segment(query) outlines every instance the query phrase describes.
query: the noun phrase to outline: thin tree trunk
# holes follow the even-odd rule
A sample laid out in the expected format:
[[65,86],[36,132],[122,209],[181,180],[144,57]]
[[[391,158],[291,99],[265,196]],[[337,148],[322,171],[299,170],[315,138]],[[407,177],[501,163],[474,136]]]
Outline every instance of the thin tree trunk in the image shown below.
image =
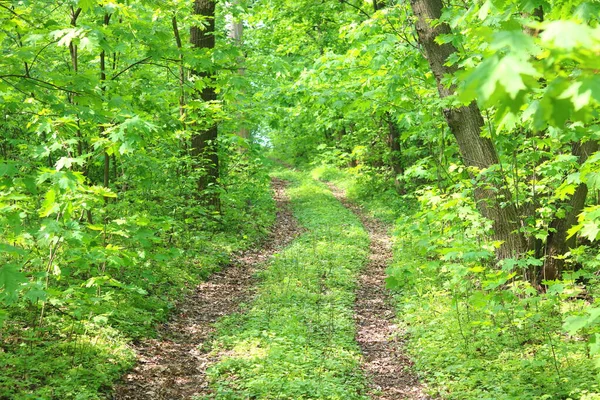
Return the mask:
[[394,177],[394,184],[396,191],[400,194],[405,194],[404,188],[397,176],[405,174],[402,165],[402,149],[400,143],[400,133],[397,126],[392,119],[391,115],[388,112],[386,116],[388,127],[388,140],[387,140],[390,152],[390,164]]
[[[217,185],[219,172],[219,162],[217,150],[217,125],[215,124],[205,130],[194,132],[192,136],[192,156],[196,161],[198,168],[204,169],[198,180],[198,191],[202,198],[209,204],[214,206],[218,209],[220,206],[219,196],[215,186]],[[200,15],[206,18],[207,24],[205,27],[201,27],[195,26],[191,28],[191,35],[190,42],[194,48],[203,49],[213,49],[215,46],[215,0],[195,0],[193,11],[193,15]],[[217,98],[214,86],[209,84],[199,93],[201,99],[206,102],[215,101]],[[202,79],[211,79],[211,73],[204,71],[192,71],[193,74]],[[210,189],[206,195],[202,193]]]
[[[105,94],[106,90],[105,82],[107,78],[106,75],[106,52],[103,50],[100,54],[100,82],[102,93]],[[107,151],[105,149],[104,154],[103,183],[103,187],[109,187],[110,179],[110,157]],[[110,16],[107,12],[104,17],[104,25],[107,26],[110,21]],[[105,136],[105,130],[103,126],[99,125],[100,136]],[[108,202],[108,197],[104,199]]]
[[[576,245],[575,236],[567,238],[569,229],[577,223],[577,217],[583,210],[588,192],[587,184],[581,183],[577,188],[569,200],[566,205],[566,213],[564,218],[556,218],[550,225],[551,231],[548,237],[547,244],[547,256],[544,263],[541,279],[546,280],[554,280],[560,278],[565,265],[564,255],[572,248]],[[582,144],[576,143],[573,147],[573,154],[579,158],[579,163],[583,164],[591,154],[599,150],[598,142],[594,141],[589,141]]]
[[[530,14],[524,13],[523,14],[524,17],[532,17],[539,22],[543,22],[544,20],[544,12],[542,7],[541,6],[537,8]],[[523,27],[523,31],[531,36],[536,37],[540,34],[539,30],[533,28],[527,27]]]
[[[79,70],[78,65],[78,47],[72,40],[69,44],[69,50],[71,58],[71,66],[75,75],[77,75]],[[84,149],[83,136],[81,131],[79,115],[76,118],[77,127],[76,131],[77,141],[77,154],[80,159],[83,155]],[[71,6],[71,19],[70,23],[72,27],[77,27],[77,21],[82,11],[81,7],[77,9]],[[77,105],[76,95],[73,93],[68,95],[69,101],[72,105]],[[82,165],[82,170],[83,174],[87,177],[88,170],[86,165]]]
[[[229,35],[241,53],[243,44],[243,21],[236,19],[234,15],[231,15],[231,20],[229,28]],[[239,127],[238,134],[241,137],[245,139],[249,139],[249,131],[244,125],[243,117],[241,113],[238,113],[238,121],[241,126]],[[238,73],[241,77],[245,75],[244,60],[244,56],[240,56],[237,60],[238,66]],[[231,2],[231,6],[236,6],[239,2],[239,0],[235,0]]]
[[[523,236],[519,231],[520,225],[517,210],[512,201],[512,196],[506,188],[493,182],[481,182],[474,190],[477,206],[482,215],[493,222],[493,239],[503,242],[496,252],[498,259],[518,256],[527,250],[526,242]],[[435,40],[438,36],[451,33],[450,27],[444,23],[439,23],[433,28],[431,24],[431,20],[437,20],[441,17],[443,5],[441,0],[411,0],[411,6],[414,13],[417,18],[416,27],[418,38],[436,80],[441,99],[454,94],[454,87],[447,87],[442,84],[443,75],[452,75],[457,71],[457,67],[446,65],[448,57],[457,51],[452,43],[438,44]],[[478,107],[474,102],[469,105],[458,108],[449,108],[444,110],[444,116],[458,144],[463,161],[468,167],[473,167],[478,170],[486,169],[498,164],[499,159],[492,141],[481,136],[481,130],[484,125],[484,120]]]
[[184,91],[185,78],[184,61],[182,47],[182,43],[179,31],[178,24],[176,16],[172,16],[172,25],[175,39],[177,47],[180,53],[179,56],[179,95],[179,110],[180,118],[182,118],[182,123],[185,113],[185,89]]

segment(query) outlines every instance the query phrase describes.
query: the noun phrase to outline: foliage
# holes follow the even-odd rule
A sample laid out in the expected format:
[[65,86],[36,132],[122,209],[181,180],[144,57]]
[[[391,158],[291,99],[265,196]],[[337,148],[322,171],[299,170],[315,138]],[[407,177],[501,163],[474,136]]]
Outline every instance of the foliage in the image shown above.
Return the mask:
[[[274,219],[274,207],[269,188],[269,180],[258,146],[233,134],[237,128],[229,102],[242,87],[237,72],[222,72],[215,81],[229,91],[218,102],[204,103],[195,99],[196,92],[208,83],[193,79],[189,71],[210,71],[236,64],[239,50],[224,38],[224,17],[218,21],[222,43],[216,54],[200,53],[187,44],[190,26],[207,22],[191,15],[188,2],[107,2],[69,0],[65,2],[4,2],[0,7],[0,41],[2,48],[0,83],[0,344],[0,398],[102,398],[135,359],[128,343],[154,334],[156,324],[165,320],[178,299],[201,279],[228,262],[230,254],[262,239]],[[223,121],[219,150],[222,161],[220,187],[210,187],[222,197],[221,211],[201,204],[196,182],[206,169],[191,156],[189,142],[195,128]],[[181,35],[183,46],[177,46],[176,35]]]
[[[599,395],[593,366],[600,356],[600,314],[597,300],[600,226],[599,188],[600,27],[598,2],[561,0],[440,2],[441,15],[415,29],[417,4],[427,0],[243,0],[218,3],[215,49],[196,49],[189,44],[189,28],[210,22],[191,12],[189,1],[68,1],[5,1],[0,6],[0,271],[0,397],[97,398],[133,360],[125,342],[152,334],[154,324],[165,319],[174,301],[189,286],[227,260],[229,253],[258,241],[274,218],[263,157],[267,152],[286,163],[314,168],[314,177],[333,180],[384,220],[396,221],[397,257],[389,272],[389,286],[398,294],[402,320],[412,331],[409,348],[435,389],[450,398],[593,398]],[[346,319],[352,279],[363,251],[317,224],[317,219],[338,227],[337,206],[307,179],[289,175],[292,180],[316,191],[315,197],[295,188],[301,218],[318,236],[301,238],[266,270],[257,308],[222,325],[222,342],[235,352],[256,351],[256,358],[229,358],[213,370],[231,378],[243,373],[248,381],[214,381],[221,395],[263,393],[273,383],[289,382],[283,371],[287,354],[298,349],[305,353],[296,371],[308,386],[292,386],[300,392],[316,387],[318,370],[328,377],[323,397],[359,392],[362,382],[352,372],[357,360]],[[215,168],[194,153],[191,139],[218,123],[219,180],[199,189],[199,182]],[[323,236],[339,244],[339,255],[350,260],[348,276],[335,278],[331,293],[313,292],[324,260],[342,264],[328,248],[320,249]],[[463,110],[476,110],[473,142],[486,144],[490,156],[483,167],[471,162],[483,153],[458,140],[468,121],[448,123]],[[300,274],[293,293],[307,303],[303,311],[287,315],[302,303],[272,297],[277,280],[292,272]],[[320,313],[323,298],[329,308],[344,311],[333,319],[345,327],[334,335],[324,324],[306,325],[303,319]],[[267,327],[299,330],[286,342],[280,334],[263,336],[266,307],[282,306],[282,321],[269,314]],[[228,39],[229,22],[244,21],[244,40]],[[441,72],[422,55],[447,49]],[[427,50],[422,31],[436,27],[445,31]],[[315,246],[313,257],[301,262],[293,251]],[[318,213],[302,216],[317,197],[325,202]],[[218,92],[217,101],[200,101],[206,87]],[[351,382],[343,389],[338,371],[350,372]],[[335,345],[344,350],[339,358],[324,356]],[[203,201],[207,196],[221,199],[212,206]],[[514,252],[501,251],[513,238]],[[296,261],[303,269],[289,271]]]
[[587,302],[578,278],[585,275],[591,288],[597,286],[596,280],[590,272],[580,271],[550,285],[545,293],[540,293],[527,282],[517,278],[520,264],[539,263],[538,259],[507,260],[500,271],[492,267],[493,248],[482,245],[480,238],[486,229],[485,221],[481,221],[469,200],[457,196],[447,197],[424,192],[422,199],[427,206],[422,211],[400,217],[396,229],[400,238],[394,263],[389,270],[388,285],[398,292],[399,312],[411,332],[410,347],[418,368],[433,380],[445,398],[488,398],[507,399],[580,398],[586,393],[599,394],[597,375],[586,344],[578,335],[567,335],[562,325],[574,313],[586,308]]
[[[598,7],[596,2],[542,1],[478,1],[470,3],[443,3],[442,17],[431,25],[447,24],[450,33],[436,38],[437,43],[451,45],[455,50],[445,62],[452,73],[441,77],[440,86],[456,88],[456,94],[439,100],[434,73],[423,56],[424,49],[414,28],[413,2],[388,1],[373,9],[369,2],[341,1],[336,14],[326,14],[331,3],[301,4],[307,10],[301,24],[296,23],[296,3],[279,0],[276,8],[257,7],[252,18],[260,18],[250,36],[285,62],[285,72],[278,72],[276,80],[266,81],[256,97],[270,102],[269,133],[275,156],[296,165],[316,165],[315,176],[345,185],[350,196],[371,205],[371,209],[387,221],[404,214],[397,235],[400,256],[390,271],[389,286],[400,292],[402,317],[415,335],[410,343],[419,366],[448,397],[496,398],[593,397],[598,390],[593,366],[598,356],[598,225],[598,74]],[[445,121],[449,110],[476,101],[483,117],[481,136],[489,139],[496,157],[487,168],[466,168],[470,154],[459,146]],[[494,225],[479,214],[484,207],[513,208],[524,250],[510,258],[496,259],[495,253],[503,244],[492,239]],[[260,26],[276,26],[271,44],[263,38]],[[557,279],[547,279],[548,266],[557,265]],[[295,35],[280,34],[280,22]],[[488,198],[476,198],[483,189]]]

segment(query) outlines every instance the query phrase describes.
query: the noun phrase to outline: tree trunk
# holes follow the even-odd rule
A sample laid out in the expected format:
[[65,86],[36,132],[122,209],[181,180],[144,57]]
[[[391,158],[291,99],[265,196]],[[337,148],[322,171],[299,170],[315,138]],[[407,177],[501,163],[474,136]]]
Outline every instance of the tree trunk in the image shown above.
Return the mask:
[[[567,239],[567,234],[568,230],[577,223],[577,217],[583,210],[588,192],[588,187],[582,182],[577,188],[566,205],[566,213],[564,218],[556,218],[550,225],[551,231],[547,240],[546,257],[542,271],[541,280],[554,280],[560,278],[565,265],[564,255],[572,248],[576,246],[575,236]],[[583,164],[591,154],[599,150],[598,142],[594,141],[589,141],[582,144],[576,143],[573,147],[573,154],[579,158],[579,164]]]
[[[104,49],[100,54],[100,77],[101,89],[104,97],[106,90],[106,85],[105,83],[107,79],[106,72],[106,53]],[[108,153],[106,149],[104,151],[103,174],[103,186],[107,188],[109,187],[110,179],[109,168],[110,170],[110,158]],[[103,20],[104,26],[108,26],[110,22],[111,14],[106,13]],[[102,137],[106,136],[104,126],[100,123],[99,128],[100,136]],[[105,201],[108,202],[109,198],[105,196]]]
[[[520,227],[518,214],[510,193],[504,186],[485,180],[475,187],[474,193],[477,206],[482,215],[493,222],[493,239],[503,242],[496,252],[498,259],[518,256],[527,250],[526,242],[522,234],[518,232]],[[441,99],[454,94],[454,87],[447,87],[442,84],[443,75],[452,75],[457,71],[457,67],[445,65],[447,58],[458,50],[450,43],[438,44],[435,40],[438,36],[451,33],[450,27],[444,23],[439,23],[433,28],[430,21],[437,20],[441,17],[443,5],[441,0],[411,0],[411,6],[414,13],[417,18],[416,27],[418,38],[436,80]],[[466,166],[473,167],[477,170],[487,169],[499,163],[499,159],[492,141],[488,138],[482,137],[480,133],[485,123],[478,107],[474,102],[467,106],[445,109],[444,114],[451,131],[457,141],[462,158]]]
[[[229,35],[230,37],[241,52],[243,44],[243,30],[244,26],[242,21],[238,19],[233,15],[231,15],[231,20],[229,28]],[[250,131],[244,125],[243,116],[241,112],[237,115],[240,126],[238,132],[239,136],[245,139],[250,139]],[[237,60],[238,66],[238,72],[240,76],[245,76],[244,60],[244,56],[240,56]],[[239,0],[235,0],[231,2],[231,6],[236,6],[239,2]],[[239,108],[239,103],[237,107]]]
[[185,74],[183,52],[182,47],[183,47],[179,30],[177,19],[175,15],[172,18],[172,26],[175,40],[179,53],[179,63],[178,67],[179,71],[178,81],[179,87],[179,113],[182,124],[184,119],[185,113]]
[[[542,22],[544,21],[544,12],[542,7],[541,6],[537,8],[530,14],[524,13],[523,12],[523,16],[527,18],[528,17],[534,17],[533,19],[537,21]],[[540,32],[536,29],[528,27],[523,27],[523,31],[531,36],[536,37],[538,36]]]
[[388,140],[387,140],[390,152],[390,166],[394,175],[394,187],[399,194],[405,194],[404,188],[397,176],[405,174],[402,165],[402,151],[400,143],[400,133],[397,126],[392,119],[391,115],[387,113],[386,117],[388,125]]
[[[198,180],[198,190],[201,197],[209,204],[214,206],[218,209],[220,205],[219,195],[216,189],[219,173],[219,162],[217,150],[217,125],[215,124],[205,130],[194,132],[192,136],[192,156],[195,160],[198,168],[204,169]],[[195,0],[192,14],[204,16],[207,22],[206,27],[200,27],[196,26],[192,27],[190,32],[191,36],[190,41],[194,48],[203,49],[213,49],[215,46],[215,0]],[[214,86],[209,84],[199,93],[201,99],[206,102],[215,101],[217,98]],[[212,75],[206,71],[192,71],[192,74],[203,79],[209,79]]]

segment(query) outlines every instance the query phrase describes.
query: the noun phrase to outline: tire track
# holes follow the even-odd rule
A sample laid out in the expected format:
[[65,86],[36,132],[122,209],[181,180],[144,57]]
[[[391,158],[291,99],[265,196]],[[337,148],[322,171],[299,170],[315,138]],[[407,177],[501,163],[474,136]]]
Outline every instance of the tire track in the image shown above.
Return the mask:
[[368,263],[361,272],[356,293],[355,318],[357,329],[356,339],[360,346],[363,354],[362,368],[370,382],[370,397],[379,400],[430,400],[425,388],[412,369],[412,362],[404,350],[404,341],[398,333],[399,328],[394,322],[396,311],[390,300],[390,295],[385,286],[386,269],[393,257],[392,239],[387,232],[389,227],[365,214],[360,207],[347,200],[344,191],[327,182],[335,197],[345,206],[356,214],[369,234],[370,240],[370,254]]

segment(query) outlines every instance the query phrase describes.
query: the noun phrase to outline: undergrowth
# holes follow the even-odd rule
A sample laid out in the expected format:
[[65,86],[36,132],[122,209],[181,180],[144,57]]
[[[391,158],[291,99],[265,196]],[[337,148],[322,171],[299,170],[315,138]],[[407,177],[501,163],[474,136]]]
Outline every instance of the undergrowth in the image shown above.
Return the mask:
[[261,281],[256,299],[248,307],[247,312],[226,318],[219,325],[215,349],[226,348],[225,357],[209,370],[216,399],[259,399],[364,399],[365,382],[359,371],[360,352],[355,341],[355,328],[352,316],[354,299],[355,280],[368,255],[368,236],[357,218],[334,198],[327,188],[303,174],[285,171],[277,176],[292,182],[292,187],[288,190],[296,217],[307,230],[288,247],[276,255],[267,267],[259,273]]
[[518,277],[517,272],[523,264],[537,263],[536,259],[507,260],[500,268],[493,265],[493,247],[483,240],[489,224],[480,218],[469,198],[465,198],[458,190],[451,194],[438,193],[434,190],[421,190],[418,198],[398,195],[389,189],[391,185],[361,172],[360,168],[341,170],[334,167],[321,166],[312,171],[315,177],[331,181],[347,190],[349,197],[365,206],[374,215],[387,221],[394,221],[395,253],[393,264],[388,268],[388,287],[393,289],[397,303],[399,324],[408,330],[407,349],[415,362],[415,367],[434,393],[446,399],[600,399],[600,389],[596,361],[590,354],[587,339],[595,334],[593,330],[577,331],[578,324],[586,323],[585,309],[598,296],[598,283],[593,271],[596,264],[593,257],[581,252],[575,256],[587,261],[581,270],[564,276],[562,281],[548,282],[548,289],[540,292]]
[[[113,385],[136,360],[128,343],[154,335],[156,325],[166,320],[177,302],[200,281],[227,263],[232,252],[249,247],[264,237],[275,216],[274,202],[270,195],[268,174],[264,166],[258,163],[228,169],[223,175],[222,213],[207,214],[204,208],[190,209],[190,203],[198,203],[186,189],[197,187],[195,181],[189,180],[190,186],[174,189],[165,182],[170,179],[169,160],[164,160],[165,170],[155,171],[153,184],[119,194],[119,201],[107,203],[104,223],[81,225],[68,221],[44,219],[32,231],[38,229],[60,246],[56,256],[48,263],[49,271],[37,271],[31,268],[31,276],[24,280],[13,298],[4,297],[5,303],[0,310],[0,399],[101,399],[109,396]],[[30,257],[29,265],[36,265],[35,248],[24,255]]]

